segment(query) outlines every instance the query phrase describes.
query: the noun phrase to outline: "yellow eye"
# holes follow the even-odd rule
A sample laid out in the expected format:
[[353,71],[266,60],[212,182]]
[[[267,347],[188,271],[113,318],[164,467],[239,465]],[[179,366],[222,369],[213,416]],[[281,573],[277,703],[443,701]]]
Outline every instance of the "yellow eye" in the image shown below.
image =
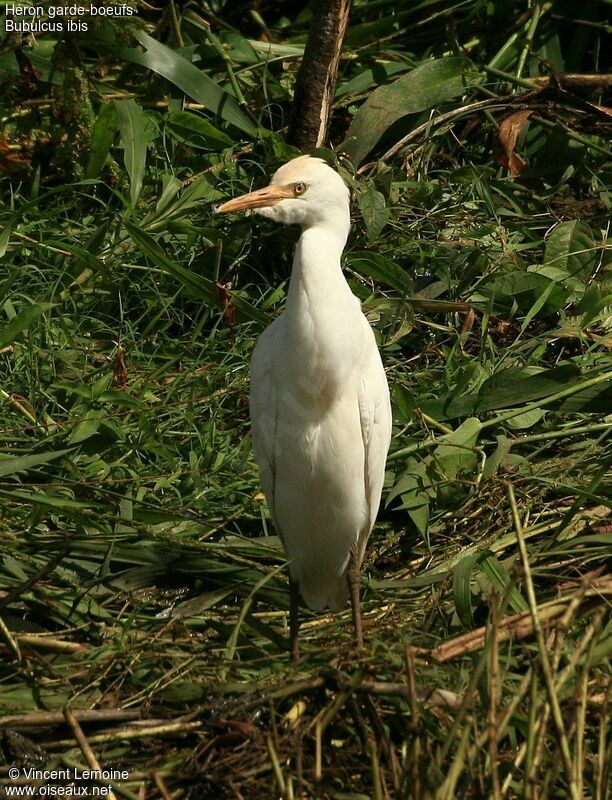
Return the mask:
[[306,191],[307,187],[305,183],[301,182],[296,182],[298,183],[295,183],[293,188],[296,196],[300,196],[301,195]]

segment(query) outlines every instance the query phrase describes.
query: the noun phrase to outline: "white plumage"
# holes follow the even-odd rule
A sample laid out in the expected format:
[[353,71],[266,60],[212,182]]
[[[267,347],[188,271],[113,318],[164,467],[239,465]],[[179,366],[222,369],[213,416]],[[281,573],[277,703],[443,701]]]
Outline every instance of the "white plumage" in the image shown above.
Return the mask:
[[251,416],[254,449],[268,505],[287,554],[291,578],[296,583],[306,604],[313,609],[340,609],[345,604],[349,590],[349,565],[358,570],[378,511],[391,432],[391,414],[388,384],[372,331],[341,271],[341,256],[349,231],[349,192],[339,175],[321,160],[302,155],[277,170],[269,187],[227,202],[218,210],[224,212],[253,208],[262,215],[286,223],[299,223],[303,230],[296,249],[285,310],[260,336],[251,363]]

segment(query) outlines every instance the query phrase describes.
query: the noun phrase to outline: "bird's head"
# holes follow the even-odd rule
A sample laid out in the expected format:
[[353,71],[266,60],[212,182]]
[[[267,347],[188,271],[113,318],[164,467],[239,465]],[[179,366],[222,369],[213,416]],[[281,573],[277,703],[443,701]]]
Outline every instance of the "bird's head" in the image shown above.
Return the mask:
[[250,209],[267,218],[286,224],[298,224],[306,228],[338,219],[344,221],[349,215],[349,190],[337,172],[321,159],[305,155],[293,159],[277,170],[268,186],[253,192],[231,199],[217,208],[218,213],[238,212]]

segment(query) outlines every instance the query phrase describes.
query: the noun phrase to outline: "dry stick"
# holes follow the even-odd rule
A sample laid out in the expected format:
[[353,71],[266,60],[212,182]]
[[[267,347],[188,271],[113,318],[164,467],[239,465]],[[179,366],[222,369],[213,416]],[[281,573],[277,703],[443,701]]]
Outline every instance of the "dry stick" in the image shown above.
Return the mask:
[[266,743],[273,769],[275,777],[281,796],[285,797],[286,789],[286,785],[280,763],[272,738],[269,734],[266,739]]
[[457,752],[445,779],[436,797],[442,800],[455,800],[455,787],[464,765],[466,751],[468,744],[471,726],[467,724],[463,730]]
[[493,800],[501,800],[498,764],[497,702],[499,674],[498,627],[498,610],[497,595],[494,591],[491,598],[491,612],[489,630],[489,662],[490,666],[489,685],[489,699],[487,721],[492,789]]
[[[63,711],[66,721],[72,730],[75,738],[88,765],[91,769],[101,773],[102,769],[101,766],[78,722],[76,718],[68,706]],[[109,790],[107,796],[112,800],[116,800],[116,796],[112,790]]]
[[[599,739],[598,748],[597,769],[595,785],[595,796],[594,800],[604,800],[605,794],[605,790],[607,786],[609,777],[609,763],[610,759],[606,757],[606,739],[608,731],[608,722],[610,702],[612,701],[612,681],[609,681],[603,710],[600,719]],[[608,748],[609,752],[612,748],[612,740]],[[607,755],[610,756],[610,751]]]
[[[414,129],[395,144],[381,157],[380,161],[387,161],[399,153],[403,148],[426,132],[433,124],[440,125],[467,114],[471,114],[477,111],[484,109],[506,108],[509,106],[519,109],[525,106],[506,101],[502,99],[494,98],[469,104],[440,115],[435,118],[435,120],[430,120]],[[368,164],[358,170],[359,175],[370,165]]]
[[[431,651],[431,656],[441,663],[481,649],[485,645],[486,627],[480,628],[458,637],[437,647]],[[521,639],[531,635],[535,632],[535,628],[531,611],[526,611],[504,618],[498,625],[498,641],[502,642],[510,638]],[[569,604],[574,599],[567,596],[542,605],[539,609],[539,625],[551,625],[566,613]],[[597,602],[612,594],[612,580],[607,576],[598,580],[592,581],[590,586],[584,592],[583,600],[589,600]]]
[[[425,708],[436,707],[457,710],[463,705],[463,696],[449,690],[435,688],[415,687],[415,695]],[[395,696],[410,699],[410,688],[402,683],[374,681],[364,683],[357,687],[355,692],[378,696]]]
[[320,718],[316,720],[315,729],[315,762],[314,779],[316,788],[317,796],[320,796],[321,783],[322,779],[322,742],[321,723]]
[[444,764],[459,728],[463,722],[468,708],[472,701],[472,696],[485,667],[485,658],[481,657],[472,673],[471,679],[467,689],[464,695],[463,701],[455,716],[453,723],[438,755],[438,764]]
[[536,778],[544,750],[544,741],[550,715],[550,705],[546,702],[541,717],[536,728],[536,740],[535,749],[530,772],[527,777],[531,791],[531,796],[536,800],[538,795],[537,790],[539,782]]
[[[531,796],[531,783],[532,767],[534,759],[537,733],[536,707],[537,703],[537,680],[536,671],[530,667],[530,700],[528,722],[527,739],[516,758],[514,768],[517,769],[521,763],[524,756],[526,760],[524,787],[524,796],[527,798]],[[510,781],[507,779],[512,777],[512,771],[506,780],[509,787]],[[504,792],[507,786],[504,783]]]
[[532,83],[540,88],[561,86],[562,88],[569,89],[576,88],[592,90],[597,89],[604,89],[612,87],[612,74],[585,74],[563,73],[555,73],[550,75],[531,78]]
[[[102,744],[126,740],[155,737],[158,736],[172,736],[187,733],[201,729],[203,723],[199,722],[172,722],[170,723],[140,728],[135,727],[119,729],[105,734],[98,734],[90,736],[89,741],[95,744]],[[70,745],[72,740],[61,740],[54,743],[54,749],[59,749]]]
[[[529,683],[531,687],[531,698],[528,729],[528,741],[522,744],[514,762],[514,769],[518,768],[526,756],[526,777],[532,774],[532,762],[536,753],[535,765],[539,762],[548,715],[549,707],[545,707],[544,723],[535,717],[538,711],[536,678],[534,668],[529,668],[505,713],[497,733],[499,741],[527,689]],[[592,623],[574,651],[567,665],[561,673],[557,673],[555,688],[557,692],[563,687],[579,662],[582,656],[590,646],[595,634],[599,630],[605,611],[603,607],[596,611]],[[585,581],[579,592],[574,596],[559,624],[560,629],[566,629],[579,607],[589,583]],[[514,772],[510,771],[507,776],[502,787],[502,798],[508,792]],[[561,651],[556,650],[554,669],[557,672]],[[526,791],[529,790],[529,780],[525,780]]]
[[[388,761],[391,767],[393,784],[395,793],[399,791],[399,766],[394,748],[388,733],[381,719],[380,714],[374,703],[370,694],[366,694],[364,698],[364,703],[366,712],[370,720],[375,736],[380,743],[380,752]],[[385,797],[388,793],[384,784],[384,776],[381,769],[380,775],[384,790]]]
[[22,662],[22,655],[17,642],[10,632],[0,615],[0,635],[5,641],[18,662]]
[[420,732],[420,722],[416,691],[415,660],[415,656],[413,648],[406,644],[405,649],[405,657],[407,672],[410,709],[410,726],[413,736],[411,766],[411,774],[412,782],[411,793],[414,800],[419,800],[420,796],[420,773],[419,769],[421,745]]
[[[7,728],[14,730],[33,727],[37,728],[62,726],[66,723],[65,715],[61,712],[33,712],[26,714],[2,716],[0,720],[0,730]],[[94,723],[101,722],[124,722],[141,719],[141,712],[122,709],[110,709],[106,710],[94,710],[72,711],[74,716],[80,724],[90,722]]]
[[41,650],[61,654],[68,654],[86,652],[90,650],[90,646],[75,642],[71,642],[47,636],[35,634],[18,634],[16,638],[20,645],[28,647],[35,650]]
[[8,401],[13,407],[21,413],[34,425],[38,427],[42,427],[38,422],[31,412],[27,409],[16,399],[11,395],[10,395],[2,389],[0,389],[0,397]]
[[[518,769],[525,759],[525,782],[526,792],[525,797],[530,797],[529,785],[534,771],[532,767],[536,753],[536,741],[541,748],[543,741],[542,737],[544,729],[538,727],[541,723],[536,715],[540,712],[537,699],[537,686],[535,670],[530,668],[510,705],[498,732],[498,736],[505,729],[507,722],[514,712],[524,693],[521,687],[525,681],[530,682],[530,700],[528,724],[528,737],[526,742],[522,744],[514,762],[514,770]],[[555,685],[557,692],[561,690],[578,664],[585,652],[593,646],[595,635],[601,626],[605,610],[601,607],[597,611],[591,624],[573,652],[570,661],[561,673],[557,674]],[[506,794],[510,786],[513,776],[513,771],[509,771],[502,787],[502,797]],[[544,716],[548,719],[548,705]]]
[[512,485],[508,482],[507,489],[524,571],[527,597],[537,641],[541,668],[543,672],[553,718],[559,739],[562,758],[572,800],[580,800],[572,762],[558,699],[555,689],[553,676],[550,663],[548,659],[546,644],[538,615],[538,609],[522,527]]
[[161,774],[157,771],[153,771],[152,774],[154,781],[163,800],[173,800],[172,796],[168,789],[166,784]]
[[[125,800],[140,800],[135,794],[124,786],[112,780],[105,778],[96,779],[90,776],[90,779],[95,785],[103,787],[109,786],[118,796],[125,798]],[[75,772],[84,772],[86,768],[84,765],[65,755],[61,755],[61,762],[62,764]],[[136,778],[134,774],[130,774],[130,782],[143,778]],[[99,796],[108,796],[108,794],[102,795],[101,792]]]
[[580,681],[580,699],[576,715],[575,747],[574,756],[574,769],[578,782],[578,789],[580,796],[583,796],[583,779],[585,766],[584,759],[583,739],[585,734],[586,710],[587,702],[590,659],[592,653],[594,642],[592,638],[585,660]]
[[[504,714],[497,726],[496,733],[498,743],[505,734],[510,723],[529,686],[532,671],[530,668],[513,694],[512,701],[505,707]],[[487,739],[489,734],[487,729],[481,733],[473,744],[468,752],[468,759],[471,761],[476,755],[487,743]]]

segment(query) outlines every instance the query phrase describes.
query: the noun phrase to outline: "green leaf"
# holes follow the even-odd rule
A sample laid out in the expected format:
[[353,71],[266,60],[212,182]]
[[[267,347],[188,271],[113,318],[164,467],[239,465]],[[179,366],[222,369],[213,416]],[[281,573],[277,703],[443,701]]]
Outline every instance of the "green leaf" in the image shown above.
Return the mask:
[[142,190],[146,163],[147,143],[147,127],[144,113],[141,107],[136,104],[134,100],[128,100],[114,101],[117,112],[121,142],[124,149],[124,157],[126,169],[130,178],[130,200],[134,207]]
[[518,415],[509,419],[506,423],[507,426],[513,430],[523,430],[531,427],[542,419],[545,413],[543,409],[534,409],[532,410]]
[[[126,220],[125,225],[137,246],[158,266],[173,277],[193,296],[200,299],[207,299],[213,304],[219,307],[223,307],[219,300],[219,294],[216,286],[211,280],[181,266],[169,258],[165,252],[151,235],[135,224]],[[263,324],[270,322],[268,316],[234,292],[232,296],[232,301],[237,311],[244,318],[255,320]]]
[[519,613],[528,610],[528,605],[525,599],[514,585],[506,568],[491,551],[487,550],[479,555],[479,562],[486,576],[499,591],[503,598],[509,592],[509,603],[514,612]]
[[336,101],[345,96],[361,94],[374,86],[384,83],[386,79],[398,73],[407,71],[412,68],[406,63],[388,62],[390,63],[377,63],[372,68],[364,70],[350,80],[339,84],[335,93],[335,99]]
[[495,450],[487,456],[482,473],[482,480],[487,481],[494,477],[497,471],[501,467],[507,467],[509,459],[512,442],[506,435],[502,434],[496,436],[497,445]]
[[144,50],[123,48],[117,53],[120,57],[143,66],[161,75],[192,98],[248,135],[257,135],[257,127],[240,107],[235,98],[219,86],[195,66],[173,50],[157,41],[141,30],[132,30],[133,35],[145,49]]
[[132,223],[126,220],[125,225],[132,238],[137,245],[154,263],[176,279],[193,295],[200,298],[210,296],[213,284],[210,280],[191,271],[177,264],[167,256],[165,252],[151,235]]
[[389,259],[376,253],[365,251],[360,251],[347,254],[347,261],[356,272],[388,285],[403,293],[412,293],[412,281],[405,271],[397,264]]
[[88,161],[85,172],[85,178],[98,178],[100,175],[110,149],[113,143],[118,128],[117,109],[115,103],[105,103],[101,105],[100,112],[92,130],[91,147]]
[[571,220],[558,223],[553,229],[547,238],[545,250],[545,262],[564,269],[571,275],[578,276],[584,279],[591,278],[597,262],[597,250],[591,229],[587,223],[581,220]]
[[213,126],[208,120],[197,114],[186,111],[174,111],[168,115],[166,125],[170,132],[176,139],[189,147],[208,150],[221,151],[233,145],[232,139],[224,133]]
[[28,306],[17,314],[4,328],[0,329],[0,348],[1,348],[13,343],[19,334],[30,327],[43,313],[56,305],[52,303],[35,303]]
[[562,413],[599,413],[607,415],[612,407],[612,381],[607,381],[600,384],[588,387],[564,399],[561,403],[558,410]]
[[429,504],[434,495],[431,477],[428,473],[428,467],[431,462],[431,457],[421,461],[410,457],[407,462],[406,470],[397,482],[387,497],[385,505],[389,506],[396,497],[401,495],[402,504],[398,508],[407,511],[412,521],[425,542],[429,548],[428,532],[429,516]]
[[48,463],[53,460],[58,458],[71,451],[69,449],[54,451],[49,451],[26,456],[11,456],[0,453],[0,477],[4,477],[22,472],[27,471],[33,467]]
[[473,620],[471,600],[471,578],[474,568],[477,564],[481,554],[479,553],[472,553],[462,558],[456,565],[453,571],[453,591],[455,607],[457,615],[464,626],[468,629],[473,628]]
[[421,112],[432,108],[462,93],[469,84],[475,82],[475,75],[472,71],[472,63],[467,59],[454,56],[435,60],[428,60],[390,84],[376,89],[358,111],[349,129],[346,141],[343,146],[355,165],[359,165],[393,123],[404,116]]
[[444,476],[448,481],[457,478],[461,473],[470,472],[478,459],[474,449],[482,427],[481,423],[477,418],[471,417],[466,420],[455,430],[451,433],[444,435],[439,439],[441,443],[433,453],[437,463],[441,468]]
[[6,497],[11,499],[30,504],[58,508],[69,508],[78,509],[93,508],[95,504],[72,499],[59,495],[52,495],[36,491],[28,491],[16,490],[12,491],[0,490],[0,496]]
[[431,455],[431,465],[429,470],[436,493],[436,502],[439,507],[451,510],[458,508],[467,500],[473,489],[478,458],[476,450],[476,444],[481,428],[481,422],[475,418],[468,418],[454,431],[439,438],[441,443]]
[[15,217],[6,224],[4,228],[0,233],[0,258],[4,257],[6,253],[8,246],[10,242],[10,238],[15,220]]
[[369,240],[375,239],[379,235],[386,224],[389,216],[384,197],[381,193],[373,188],[370,188],[358,194],[358,204],[366,226]]
[[102,420],[102,412],[98,409],[89,409],[82,417],[73,429],[69,438],[69,444],[75,444],[84,441],[92,436],[97,432]]
[[420,406],[422,411],[440,421],[519,405],[541,399],[565,389],[580,380],[581,374],[577,367],[570,365],[564,365],[528,375],[521,369],[512,369],[501,371],[485,382],[477,393],[461,397],[450,396],[436,400],[426,401]]
[[169,181],[165,188],[155,209],[144,217],[140,226],[150,232],[155,232],[159,230],[168,230],[173,220],[180,222],[189,210],[196,207],[200,207],[205,203],[211,203],[225,196],[213,187],[206,176],[202,176],[190,184],[177,196],[175,189],[180,187],[180,182]]
[[220,35],[221,40],[227,48],[229,57],[234,61],[238,63],[251,64],[256,64],[260,61],[260,57],[252,45],[250,41],[243,36],[237,31],[223,31]]
[[[560,310],[565,303],[570,293],[569,288],[545,275],[536,272],[514,271],[514,272],[487,280],[481,283],[478,288],[478,293],[471,299],[482,301],[483,297],[493,301],[493,310],[499,313],[511,313],[517,307],[520,312],[529,315],[529,320],[537,314],[548,316]],[[541,302],[544,294],[545,300]]]

